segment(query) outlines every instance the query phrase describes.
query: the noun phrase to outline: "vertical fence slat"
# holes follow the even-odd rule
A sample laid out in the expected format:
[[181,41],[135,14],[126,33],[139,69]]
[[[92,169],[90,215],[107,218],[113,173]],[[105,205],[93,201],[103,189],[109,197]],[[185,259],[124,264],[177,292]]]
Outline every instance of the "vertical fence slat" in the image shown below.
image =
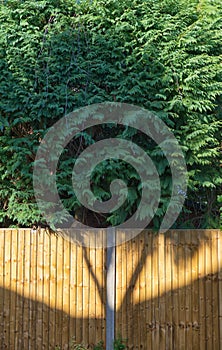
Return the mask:
[[53,349],[53,345],[55,348],[55,341],[56,327],[55,329],[56,321],[56,292],[57,270],[57,237],[54,235],[50,235],[49,244],[49,259],[50,263],[49,276],[49,298],[50,296],[49,303],[49,341],[49,349]]
[[51,261],[50,256],[50,236],[48,233],[44,232],[43,231],[44,239],[43,251],[44,257],[44,275],[43,294],[44,300],[43,315],[43,345],[44,349],[45,349],[49,348],[50,340],[50,308],[49,308],[51,296],[50,293],[50,265]]
[[[127,343],[130,349],[133,347],[133,341],[134,325],[134,321],[133,316],[134,318],[133,303],[133,288],[130,283],[131,280],[133,275],[133,261],[131,257],[132,257],[133,245],[132,240],[127,242],[126,247],[127,245],[127,250],[126,252],[127,256],[126,265],[127,271],[126,278],[126,282],[127,290],[123,290],[124,293],[125,307],[127,311],[127,319],[128,321],[126,333],[122,332],[122,329],[117,325],[117,331],[121,333],[124,339],[127,339]],[[124,305],[122,303],[122,308],[121,305],[121,300],[119,301],[120,309],[122,310]],[[117,274],[119,273],[118,264],[118,260],[117,263]]]
[[30,316],[29,314],[30,322],[29,330],[30,342],[30,348],[33,349],[36,345],[36,329],[37,323],[36,325],[37,306],[36,302],[37,296],[37,265],[38,257],[37,259],[38,249],[38,234],[35,234],[37,233],[31,231],[30,234],[30,262],[29,266],[30,272],[30,285],[29,289],[30,297]]
[[[180,331],[180,337],[179,335],[180,343],[180,348],[181,350],[185,350],[186,348],[186,343],[187,323],[187,319],[189,316],[189,314],[186,309],[188,307],[189,309],[189,304],[187,306],[187,303],[189,303],[188,286],[186,284],[186,279],[188,256],[188,252],[186,244],[186,235],[185,237],[183,230],[180,234],[180,243],[182,251],[182,255],[181,256],[183,268],[182,273],[181,272],[178,265],[178,274],[180,286],[180,297],[179,304],[181,305],[180,312],[180,325],[179,323]],[[191,345],[192,347],[192,342]]]
[[104,229],[102,232],[102,245],[103,249],[101,249],[102,259],[102,265],[103,269],[102,274],[102,313],[102,339],[105,344],[106,332],[106,307],[105,309],[106,303],[106,257],[106,249],[104,249],[106,240],[106,236],[105,231]]
[[24,252],[23,261],[24,265],[23,274],[23,294],[24,298],[23,303],[24,307],[23,308],[23,345],[24,349],[29,349],[29,343],[30,345],[29,336],[29,327],[30,305],[30,230],[25,230],[23,231],[24,237]]
[[37,271],[36,282],[37,282],[36,287],[36,300],[37,304],[36,323],[36,340],[39,345],[39,348],[44,346],[43,345],[43,300],[44,294],[43,296],[44,288],[44,232],[40,231],[37,234],[38,239],[38,243],[36,249],[37,260],[36,258]]
[[126,269],[127,255],[127,243],[121,245],[121,258],[120,265],[117,265],[119,271],[121,283],[119,290],[120,295],[119,296],[119,305],[121,308],[121,333],[124,338],[127,338],[127,304],[125,301],[123,305],[123,300],[125,300],[125,295],[127,291],[128,286],[127,283],[127,273]]
[[[144,234],[140,234],[139,249],[139,269],[140,271],[138,280],[139,286],[139,316],[138,320],[140,331],[140,348],[142,349],[146,349],[146,329],[145,316],[146,310],[145,308],[146,290],[145,268],[146,262],[145,254],[146,254],[145,238]],[[126,255],[126,261],[128,260]],[[125,268],[127,264],[125,262]],[[126,313],[127,315],[127,310]]]
[[199,298],[198,267],[199,263],[198,244],[199,244],[198,235],[194,234],[193,235],[191,231],[190,237],[191,247],[192,256],[191,263],[191,272],[192,292],[192,296],[191,294],[192,300],[191,318],[192,328],[192,341],[193,341],[192,345],[194,350],[196,349],[200,349],[199,340],[200,329],[199,318],[200,317],[199,310]]
[[219,317],[218,308],[219,304],[218,295],[218,273],[219,269],[218,264],[218,240],[219,232],[214,232],[213,230],[212,235],[212,286],[212,319],[213,317],[212,326],[212,335],[213,349],[217,349],[218,345],[219,333]]
[[159,310],[158,289],[158,256],[159,254],[158,249],[158,245],[157,236],[153,236],[155,237],[152,237],[152,248],[153,252],[152,257],[152,345],[153,349],[157,349],[159,342]]
[[205,305],[206,307],[205,300],[205,280],[204,282],[205,274],[205,242],[203,238],[203,234],[200,230],[198,233],[200,247],[199,250],[199,264],[198,268],[199,280],[199,309],[200,337],[200,349],[204,349],[205,347],[205,332],[206,328],[205,315]]
[[4,297],[5,295],[4,282],[4,242],[5,244],[4,230],[0,230],[0,284],[1,282],[0,289],[0,348],[3,348],[4,344],[4,319],[5,321],[4,312]]
[[210,234],[206,231],[205,250],[205,275],[206,283],[205,281],[206,287],[205,301],[206,305],[206,316],[205,314],[206,320],[206,327],[205,336],[206,344],[206,348],[210,350],[212,349],[212,300],[211,277],[212,269],[211,248],[212,250],[211,238]]
[[4,301],[4,311],[5,323],[4,334],[5,344],[9,344],[9,348],[11,346],[10,331],[10,319],[11,299],[10,295],[11,283],[11,230],[5,230],[5,242],[4,263],[4,286],[5,290]]
[[88,322],[89,314],[88,312],[90,300],[90,289],[88,288],[89,284],[89,273],[88,268],[87,261],[89,254],[89,249],[86,247],[84,247],[83,250],[83,270],[82,287],[83,307],[84,307],[83,312],[83,339],[88,340],[89,338],[89,331]]
[[[151,324],[152,326],[151,311],[151,284],[152,276],[151,255],[152,250],[151,241],[151,235],[147,232],[144,233],[145,237],[145,251],[146,255],[145,268],[145,316],[144,314],[145,319],[146,331],[145,335],[146,337],[146,341],[145,343],[146,349],[152,349]],[[129,261],[127,265],[129,265],[131,259],[128,259]]]
[[18,272],[17,288],[16,303],[17,307],[18,321],[18,330],[17,345],[18,349],[23,348],[24,348],[23,343],[24,338],[23,337],[24,324],[23,323],[24,319],[23,318],[24,300],[23,296],[24,290],[23,286],[24,280],[23,281],[24,275],[24,231],[22,230],[18,230],[18,258],[17,262],[18,266],[17,274]]
[[[184,302],[183,298],[182,287],[184,283],[183,278],[184,280],[184,261],[183,248],[181,242],[181,231],[178,235],[174,230],[171,234],[171,258],[172,280],[172,333],[173,349],[180,349],[181,343],[183,344],[181,340],[181,332],[182,334],[182,341],[184,333],[183,325],[183,318]],[[179,265],[181,270],[179,274]]]
[[116,287],[115,285],[116,263],[116,238],[115,229],[111,228],[107,228],[107,247],[108,245],[107,252],[107,283],[106,312],[106,349],[111,350],[113,347],[113,343],[115,335],[115,291]]
[[[90,289],[89,298],[89,340],[90,344],[95,342],[96,324],[95,320],[96,312],[95,310],[96,306],[96,293],[95,289],[96,287],[95,280],[94,276],[96,271],[95,264],[96,266],[96,257],[95,240],[96,236],[95,235],[91,235],[90,239],[90,243],[91,249],[90,247],[89,253],[90,269],[91,271],[89,281],[89,291]],[[78,300],[77,303],[78,305]]]
[[70,338],[76,341],[76,304],[77,276],[77,268],[76,251],[77,247],[74,243],[73,245],[70,241],[70,290],[70,323],[69,330]]
[[185,294],[186,292],[185,301],[185,347],[186,349],[190,347],[193,348],[193,344],[192,323],[192,306],[193,308],[192,299],[192,262],[192,248],[190,231],[188,229],[187,232],[183,231],[184,239],[185,262],[185,287],[186,285]]
[[[103,335],[102,329],[103,325],[103,286],[104,288],[103,274],[104,270],[103,265],[103,249],[99,248],[98,248],[96,252],[96,274],[98,283],[98,287],[96,295],[96,343],[97,343],[102,340],[104,340]],[[97,243],[102,242],[103,236],[103,230],[99,230],[98,234],[96,235],[96,245],[98,244]],[[90,291],[88,288],[88,284],[87,287],[88,294],[90,297]],[[88,316],[87,318],[87,324],[88,322]],[[89,252],[89,247],[88,250]]]
[[63,266],[64,264],[63,271],[63,291],[62,289],[63,297],[63,303],[62,307],[63,311],[62,318],[62,347],[67,350],[70,340],[71,342],[71,336],[69,333],[70,311],[70,251],[69,253],[70,246],[69,241],[65,240],[63,240]]
[[[77,313],[76,330],[76,334],[77,342],[83,343],[83,252],[80,246],[78,246],[77,249]],[[96,302],[92,300],[92,304]],[[91,299],[90,302],[91,304]]]
[[10,317],[10,333],[11,347],[15,349],[16,349],[17,332],[16,331],[16,302],[17,272],[17,268],[16,270],[17,264],[17,233],[14,229],[11,232],[11,292],[11,303],[10,308],[11,306]]
[[166,294],[165,287],[165,277],[166,279],[165,272],[165,241],[164,234],[159,234],[158,238],[159,242],[159,249],[158,270],[158,282],[159,290],[158,294],[159,302],[159,322],[160,326],[159,330],[160,334],[160,341],[159,345],[160,349],[165,348],[166,340],[166,321],[165,317],[166,315],[165,310],[166,306],[165,301],[165,292]]
[[173,304],[172,302],[173,298],[173,294],[172,290],[173,286],[173,278],[172,269],[173,263],[172,265],[173,259],[173,248],[171,236],[171,232],[168,232],[164,235],[166,236],[165,245],[165,298],[166,308],[165,308],[166,330],[166,342],[165,344],[166,350],[173,349],[173,321],[172,312]]

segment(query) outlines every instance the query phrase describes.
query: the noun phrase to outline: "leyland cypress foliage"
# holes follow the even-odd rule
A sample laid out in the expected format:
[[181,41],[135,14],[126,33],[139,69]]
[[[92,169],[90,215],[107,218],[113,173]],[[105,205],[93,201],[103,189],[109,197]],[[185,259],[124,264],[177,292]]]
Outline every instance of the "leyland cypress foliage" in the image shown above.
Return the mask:
[[[187,164],[189,179],[188,193],[184,210],[176,223],[175,227],[217,227],[219,223],[219,212],[221,197],[222,171],[221,162],[221,138],[222,44],[222,6],[220,1],[146,0],[108,0],[76,1],[70,0],[20,1],[10,0],[1,2],[0,15],[0,202],[0,225],[30,225],[42,219],[35,203],[32,182],[33,163],[38,145],[49,127],[66,114],[82,106],[107,101],[125,102],[144,107],[156,113],[174,133],[183,149]],[[128,199],[121,209],[105,217],[97,216],[84,210],[73,192],[70,176],[75,159],[86,146],[106,137],[116,136],[135,141],[150,155],[158,170],[161,182],[161,202],[151,226],[159,226],[167,206],[171,190],[171,173],[167,162],[160,150],[142,134],[131,128],[111,128],[106,125],[97,129],[85,130],[80,138],[69,143],[61,158],[57,176],[58,190],[66,208],[82,217],[84,222],[91,222],[94,217],[96,225],[117,224],[123,221],[134,212],[139,202],[141,193],[139,177],[135,169],[123,162],[107,161],[98,166],[92,177],[92,188],[96,196],[105,200],[109,198],[109,183],[120,176],[127,181],[129,190]]]

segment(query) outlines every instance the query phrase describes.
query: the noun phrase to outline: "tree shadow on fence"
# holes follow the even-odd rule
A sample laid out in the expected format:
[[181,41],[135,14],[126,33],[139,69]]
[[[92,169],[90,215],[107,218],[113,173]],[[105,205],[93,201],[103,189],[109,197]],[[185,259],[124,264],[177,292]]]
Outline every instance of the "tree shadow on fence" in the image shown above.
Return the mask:
[[[221,327],[219,315],[218,272],[197,280],[183,288],[172,290],[158,297],[135,304],[124,304],[116,315],[117,320],[116,333],[121,333],[123,338],[127,339],[128,349],[178,349],[184,346],[185,349],[199,349],[203,346],[208,349],[219,348],[219,340]],[[27,298],[7,289],[0,288],[1,311],[0,316],[0,349],[56,349],[56,345],[62,349],[70,349],[70,338],[76,339],[77,343],[83,343],[91,349],[99,333],[105,342],[105,320],[75,318],[63,311],[50,307],[43,303]],[[89,334],[94,335],[94,341],[89,342]]]
[[[172,231],[164,235],[154,236],[144,233],[116,249],[116,335],[121,334],[123,338],[127,338],[128,349],[189,349],[212,348],[219,349],[219,340],[222,335],[221,313],[222,297],[222,269],[219,257],[217,234],[211,235],[210,231],[200,231],[195,235],[188,231],[180,233]],[[30,243],[33,254],[25,251],[23,258],[19,258],[23,245],[18,246],[16,258],[12,253],[12,248],[8,249],[10,253],[9,257],[4,253],[4,262],[7,266],[3,270],[0,292],[0,349],[54,349],[59,346],[63,349],[70,349],[69,343],[72,338],[78,343],[84,342],[89,348],[100,340],[105,340],[105,313],[106,299],[105,272],[106,268],[103,254],[97,255],[96,250],[78,248],[58,237],[28,236],[25,242],[25,234],[21,233],[15,242]],[[43,267],[45,284],[34,270],[29,284],[25,277],[27,273],[21,269],[27,261],[29,266],[29,256],[33,256],[34,262]],[[57,260],[58,276],[53,276],[53,268],[44,270],[44,264],[54,262],[54,255]],[[14,239],[12,232],[4,233],[4,241],[9,244],[9,238]],[[12,280],[13,270],[18,274],[16,281]],[[45,252],[48,238],[49,253]],[[7,272],[12,278],[7,278]],[[18,276],[23,276],[21,282]]]

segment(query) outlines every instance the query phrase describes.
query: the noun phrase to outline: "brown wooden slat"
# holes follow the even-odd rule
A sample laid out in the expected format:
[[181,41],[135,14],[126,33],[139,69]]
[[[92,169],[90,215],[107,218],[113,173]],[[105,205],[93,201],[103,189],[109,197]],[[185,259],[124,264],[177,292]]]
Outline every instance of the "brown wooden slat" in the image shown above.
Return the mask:
[[199,259],[198,248],[200,241],[199,243],[198,235],[194,234],[193,235],[191,231],[190,237],[191,247],[192,258],[191,263],[191,272],[192,292],[192,296],[191,294],[192,302],[191,314],[192,320],[191,318],[192,326],[192,348],[195,350],[199,350],[200,348],[199,340],[200,334],[200,329],[199,316],[200,318],[199,309],[199,294],[198,271]]
[[19,349],[24,348],[24,340],[23,336],[24,324],[23,314],[24,308],[24,277],[24,231],[22,230],[18,230],[18,258],[17,262],[18,266],[17,272],[18,276],[17,283],[17,288],[16,303],[18,320],[17,331],[18,336],[17,339],[17,348]]
[[30,267],[30,230],[25,230],[23,231],[24,237],[24,249],[23,262],[24,266],[23,273],[23,291],[24,295],[23,306],[23,346],[24,350],[29,348],[30,340],[29,332],[30,316]]
[[10,287],[13,292],[11,294],[11,302],[10,306],[11,310],[9,317],[10,317],[10,333],[11,347],[15,349],[17,348],[17,342],[16,321],[16,299],[17,279],[17,268],[16,270],[17,264],[17,233],[15,230],[11,230],[11,287]]
[[174,342],[173,331],[174,327],[173,322],[173,290],[172,292],[173,287],[173,283],[177,283],[173,281],[173,268],[172,270],[173,262],[173,257],[174,257],[173,253],[174,247],[172,243],[171,232],[167,232],[165,235],[166,238],[165,243],[165,292],[166,290],[165,298],[166,308],[165,308],[166,330],[166,345],[165,343],[166,350],[173,349],[173,340]]
[[88,340],[89,338],[89,327],[88,323],[89,315],[88,309],[89,310],[90,297],[89,282],[89,268],[87,264],[88,259],[89,255],[89,249],[88,247],[84,247],[83,256],[83,263],[82,267],[83,271],[82,288],[82,292],[83,308],[83,318],[82,331],[83,333],[82,338]]
[[140,332],[140,339],[140,348],[142,349],[146,349],[146,328],[145,317],[146,308],[145,310],[146,291],[146,287],[145,270],[146,260],[144,259],[146,250],[145,243],[145,238],[144,234],[140,234],[139,245],[139,271],[140,271],[138,279],[139,289],[139,315],[138,324]]
[[68,348],[71,337],[69,333],[70,313],[70,250],[69,252],[70,246],[70,242],[66,240],[63,240],[63,291],[62,289],[63,297],[63,303],[62,307],[63,311],[62,318],[62,346],[63,350]]
[[206,237],[205,244],[205,275],[206,283],[205,281],[206,289],[205,299],[206,307],[205,309],[206,311],[205,317],[206,321],[206,327],[205,334],[206,348],[210,350],[213,349],[212,344],[212,277],[212,250],[211,252],[212,246],[212,239],[210,230],[205,232]]
[[95,237],[93,234],[90,238],[90,243],[92,247],[89,251],[90,272],[89,283],[89,337],[88,342],[92,344],[96,343],[95,342],[96,326],[95,316],[96,317],[96,288],[95,280],[94,276],[96,268],[95,269],[96,263],[96,256],[95,241]]
[[218,232],[213,231],[212,234],[212,248],[211,246],[212,253],[211,257],[212,263],[212,277],[211,281],[212,289],[212,348],[215,350],[218,348],[219,330],[219,318],[218,307],[219,303],[218,298]]
[[[127,303],[125,302],[123,306],[122,301],[125,300],[125,297],[128,286],[127,275],[127,260],[128,262],[127,255],[127,242],[121,246],[121,257],[122,255],[121,262],[121,267],[117,265],[117,269],[120,269],[121,279],[122,282],[120,290],[121,290],[120,298],[121,316],[121,320],[122,328],[121,326],[122,331],[121,333],[123,338],[127,338]],[[122,308],[121,306],[122,303]]]
[[[184,311],[185,307],[184,292],[183,288],[184,284],[184,271],[185,267],[184,252],[184,248],[182,242],[181,235],[182,237],[182,231],[177,234],[176,230],[171,233],[171,247],[172,245],[171,252],[172,256],[171,257],[172,281],[172,318],[173,322],[172,326],[173,346],[175,348],[182,349],[184,345],[185,328],[184,321]],[[180,266],[180,271],[178,270]]]
[[159,311],[159,326],[160,324],[159,331],[160,333],[159,338],[160,340],[159,347],[164,349],[165,348],[166,340],[166,320],[165,315],[166,317],[165,311],[166,307],[165,298],[165,281],[166,277],[165,272],[166,271],[165,264],[165,239],[164,234],[160,234],[158,237],[159,248],[158,269],[158,285]]
[[[116,335],[118,335],[117,332],[120,332],[123,338],[127,339],[127,343],[130,349],[132,349],[134,341],[133,342],[134,322],[134,315],[133,294],[133,287],[131,281],[133,274],[133,259],[129,259],[130,255],[132,257],[133,245],[132,241],[128,241],[126,244],[126,252],[127,256],[126,265],[127,265],[126,278],[127,289],[128,290],[122,291],[126,293],[123,296],[123,301],[120,300],[119,305],[120,309],[123,309],[123,307],[125,307],[127,314],[127,326],[126,333],[124,333],[120,327],[116,323]],[[117,274],[118,272],[118,264],[117,262]],[[122,307],[121,306],[122,303]]]
[[10,339],[10,319],[11,301],[10,294],[9,292],[11,288],[11,230],[7,229],[9,230],[5,230],[5,238],[4,259],[4,286],[5,290],[4,301],[4,315],[5,319],[4,326],[4,339],[6,344],[9,344],[9,348],[12,344],[12,339]]
[[[103,302],[102,290],[104,285],[103,276],[103,249],[99,248],[98,248],[96,252],[96,273],[99,289],[96,294],[96,335],[95,339],[97,344],[100,340],[104,340],[103,335],[102,329],[103,325],[103,306],[102,302]],[[102,238],[102,231],[101,234],[98,234],[99,237],[95,236],[97,237],[95,238],[97,243],[101,242]],[[89,301],[90,291],[87,284],[86,288]],[[88,325],[88,313],[86,316],[86,321]],[[88,277],[88,282],[89,280],[89,274],[87,270],[86,273]],[[88,247],[88,253],[90,249]],[[88,328],[86,324],[87,330]]]
[[70,244],[70,327],[69,329],[70,339],[76,340],[76,309],[77,293],[76,295],[77,287],[77,246],[74,244]]
[[4,348],[4,320],[5,322],[4,311],[5,310],[4,303],[5,292],[4,285],[4,271],[5,267],[4,260],[4,253],[5,239],[4,230],[0,230],[0,243],[1,241],[0,248],[0,292],[0,348]]
[[192,252],[191,235],[189,230],[183,232],[184,236],[184,240],[185,262],[185,283],[186,287],[185,292],[186,293],[185,300],[185,349],[189,348],[189,347],[193,348],[193,344],[192,323],[192,306],[193,308],[192,299]]
[[56,335],[56,298],[57,270],[57,243],[58,239],[55,235],[51,235],[50,237],[49,248],[50,264],[49,279],[50,277],[49,284],[49,347],[50,349],[54,349],[56,342],[55,343],[56,338],[55,333]]
[[145,252],[146,254],[145,267],[145,313],[144,317],[146,328],[146,332],[145,334],[146,340],[145,344],[147,349],[152,349],[152,319],[151,298],[151,294],[152,274],[151,254],[152,252],[152,239],[151,241],[152,236],[147,232],[144,233],[145,237]]
[[50,315],[50,311],[48,306],[50,305],[50,265],[51,261],[50,256],[50,238],[49,234],[45,233],[43,233],[44,237],[43,246],[44,268],[44,272],[43,295],[44,302],[43,313],[43,346],[44,350],[49,348],[50,338],[49,331]]

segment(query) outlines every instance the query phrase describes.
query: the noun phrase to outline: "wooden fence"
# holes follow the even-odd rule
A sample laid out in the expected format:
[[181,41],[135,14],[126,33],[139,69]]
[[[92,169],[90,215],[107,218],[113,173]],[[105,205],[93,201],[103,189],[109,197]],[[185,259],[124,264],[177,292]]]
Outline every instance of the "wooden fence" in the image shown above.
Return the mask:
[[[186,349],[222,350],[222,232],[218,230],[177,230],[158,235],[145,231],[131,240],[116,247],[115,318],[115,334],[127,339],[128,349],[162,350],[167,349],[181,350]],[[56,349],[56,345],[63,349],[71,349],[69,343],[72,337],[76,342],[82,342],[89,346],[106,338],[106,249],[85,248],[70,242],[60,236],[50,235],[44,231],[35,232],[25,229],[16,230],[0,229],[0,349],[24,350],[29,349]]]

